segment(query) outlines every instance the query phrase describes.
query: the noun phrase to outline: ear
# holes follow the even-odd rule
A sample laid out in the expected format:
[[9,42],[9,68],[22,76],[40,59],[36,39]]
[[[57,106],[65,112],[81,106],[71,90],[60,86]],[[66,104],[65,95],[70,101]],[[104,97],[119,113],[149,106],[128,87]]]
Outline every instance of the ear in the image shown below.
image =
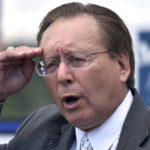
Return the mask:
[[122,53],[118,55],[118,62],[119,66],[120,80],[122,83],[126,83],[130,74],[130,66],[129,59],[129,55],[127,51],[123,51]]

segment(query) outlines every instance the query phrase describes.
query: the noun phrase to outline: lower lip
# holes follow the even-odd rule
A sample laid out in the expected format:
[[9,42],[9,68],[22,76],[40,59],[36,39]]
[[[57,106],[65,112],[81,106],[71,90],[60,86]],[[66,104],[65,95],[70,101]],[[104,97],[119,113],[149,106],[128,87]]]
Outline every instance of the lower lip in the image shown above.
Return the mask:
[[65,102],[63,102],[63,107],[64,105],[65,109],[74,109],[79,106],[81,99],[79,98],[75,103],[71,104],[69,104]]

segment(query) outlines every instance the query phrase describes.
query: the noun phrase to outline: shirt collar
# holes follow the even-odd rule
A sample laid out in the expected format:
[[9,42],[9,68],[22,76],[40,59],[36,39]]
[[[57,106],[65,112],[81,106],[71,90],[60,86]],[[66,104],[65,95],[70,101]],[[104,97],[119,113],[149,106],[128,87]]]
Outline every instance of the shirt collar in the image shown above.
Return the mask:
[[[103,149],[104,150],[108,150],[117,139],[119,138],[123,125],[128,112],[133,100],[133,97],[131,92],[129,89],[129,91],[122,103],[119,106],[115,111],[102,125],[95,129],[89,132],[88,131],[88,136],[94,150],[99,150],[99,148]],[[80,128],[75,128],[76,136],[76,144],[77,150],[81,149],[80,148],[80,142],[82,138],[85,133],[85,132],[79,129]]]

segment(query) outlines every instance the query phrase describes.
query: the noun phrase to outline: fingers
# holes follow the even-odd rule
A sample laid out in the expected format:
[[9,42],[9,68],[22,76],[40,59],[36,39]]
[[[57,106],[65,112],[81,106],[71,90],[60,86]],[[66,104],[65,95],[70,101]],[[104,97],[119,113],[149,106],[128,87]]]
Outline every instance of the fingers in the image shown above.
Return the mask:
[[8,47],[7,50],[15,49],[14,48],[14,47]]
[[0,52],[0,61],[3,62],[1,61],[6,61],[18,59],[32,59],[34,57],[42,55],[42,49],[41,47],[35,48],[37,47],[31,47],[21,46],[23,47],[12,48],[14,47],[9,47],[6,51]]
[[5,51],[0,52],[0,81],[1,85],[0,87],[2,87],[0,93],[0,98],[2,95],[6,95],[2,97],[4,97],[15,93],[24,87],[30,80],[32,76],[34,69],[34,63],[31,58],[42,55],[42,48],[30,47],[23,46],[21,47],[13,48],[12,46],[10,49],[10,47]]
[[[26,79],[27,84],[29,82],[32,76],[34,69],[35,64],[34,63],[31,59],[27,59],[24,61],[23,68],[24,75]],[[29,68],[29,66],[30,66],[30,67]]]
[[12,61],[5,61],[1,62],[0,60],[0,69],[5,69],[11,66],[15,66],[23,64],[23,60],[16,60]]

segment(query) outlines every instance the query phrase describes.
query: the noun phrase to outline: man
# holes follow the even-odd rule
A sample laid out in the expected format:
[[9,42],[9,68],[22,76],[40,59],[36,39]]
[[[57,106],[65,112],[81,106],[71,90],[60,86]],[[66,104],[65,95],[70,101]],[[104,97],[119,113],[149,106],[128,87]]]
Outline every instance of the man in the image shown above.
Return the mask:
[[1,145],[1,150],[78,150],[82,149],[105,150],[146,150],[150,149],[149,116],[149,111],[134,88],[134,58],[131,38],[127,28],[121,19],[115,13],[108,9],[103,7],[91,4],[85,5],[78,3],[70,3],[61,6],[49,12],[42,22],[40,28],[38,35],[38,40],[39,48],[20,47],[7,50],[0,53],[0,83],[1,85],[0,90],[1,104],[6,97],[22,89],[29,81],[32,75],[34,64],[31,58],[41,55],[41,61],[35,65],[39,75],[44,77],[45,82],[48,89],[55,101],[56,105],[47,106],[35,112],[27,118],[17,132],[13,140],[7,145]]

